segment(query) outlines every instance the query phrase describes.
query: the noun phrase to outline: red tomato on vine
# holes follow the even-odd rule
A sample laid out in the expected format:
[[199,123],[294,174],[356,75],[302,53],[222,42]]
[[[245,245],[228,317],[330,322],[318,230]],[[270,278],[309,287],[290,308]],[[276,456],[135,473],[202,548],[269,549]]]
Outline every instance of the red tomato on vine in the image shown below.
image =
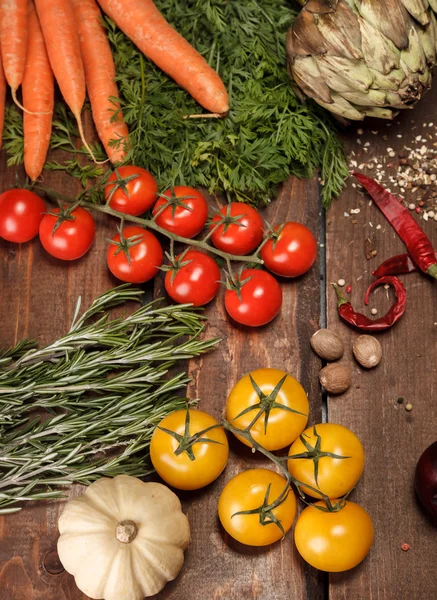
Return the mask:
[[288,222],[275,228],[270,234],[268,240],[262,248],[260,254],[265,266],[272,272],[283,277],[297,277],[308,271],[314,263],[317,255],[317,245],[313,233],[305,226],[296,222]]
[[109,203],[110,208],[129,215],[136,216],[140,215],[149,210],[153,205],[157,198],[158,188],[157,184],[153,176],[143,168],[134,166],[122,166],[115,169],[109,178],[104,189],[105,200]]
[[46,211],[46,206],[43,200],[36,194],[26,189],[18,188],[5,191],[0,196],[0,237],[10,242],[19,243],[24,243],[34,238],[38,233],[40,224]]
[[235,202],[229,204],[221,209],[213,218],[210,226],[211,236],[211,240],[215,247],[230,254],[239,255],[245,255],[256,249],[260,244],[263,238],[264,224],[259,212],[248,204]]
[[68,207],[56,208],[44,215],[39,228],[39,235],[41,243],[46,251],[53,257],[63,260],[75,260],[81,257],[88,252],[92,245],[95,235],[95,223],[93,218],[89,212],[80,206],[70,206]]
[[159,198],[154,207],[152,213],[157,225],[172,233],[189,239],[193,238],[201,232],[205,225],[208,217],[208,206],[206,200],[202,194],[194,188],[185,186],[176,186],[172,190],[168,190]]
[[179,303],[190,303],[196,306],[201,306],[210,302],[216,295],[220,286],[220,270],[215,261],[208,254],[194,250],[189,249],[175,258],[174,264],[169,267],[165,277],[165,288],[169,296],[175,301]]
[[274,277],[265,271],[254,269],[246,269],[241,272],[239,277],[233,281],[229,282],[229,286],[225,294],[225,307],[229,315],[237,322],[244,325],[253,327],[265,325],[275,318],[279,312],[282,304],[282,292],[278,283]]
[[107,264],[109,269],[113,275],[122,281],[130,283],[143,283],[153,278],[157,273],[163,261],[163,253],[162,248],[157,238],[149,231],[138,226],[127,226],[112,238],[110,247],[107,254]]

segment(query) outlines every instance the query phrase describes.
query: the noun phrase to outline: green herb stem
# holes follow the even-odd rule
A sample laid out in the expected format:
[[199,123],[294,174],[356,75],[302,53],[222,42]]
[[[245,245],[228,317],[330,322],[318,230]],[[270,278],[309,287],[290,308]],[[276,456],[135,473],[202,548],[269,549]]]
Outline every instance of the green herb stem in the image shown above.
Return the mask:
[[87,484],[101,476],[114,476],[121,473],[144,477],[152,471],[147,456],[153,428],[168,414],[187,405],[188,400],[183,395],[189,380],[184,370],[178,373],[173,371],[181,362],[215,348],[218,339],[203,339],[204,323],[200,310],[187,305],[165,306],[158,301],[140,306],[131,313],[112,320],[108,311],[129,301],[141,302],[143,292],[125,284],[101,295],[80,315],[80,301],[75,311],[72,325],[68,333],[45,348],[38,349],[34,343],[24,341],[0,354],[0,513],[18,510],[17,502],[40,499],[56,498],[66,493],[57,488],[76,482]]

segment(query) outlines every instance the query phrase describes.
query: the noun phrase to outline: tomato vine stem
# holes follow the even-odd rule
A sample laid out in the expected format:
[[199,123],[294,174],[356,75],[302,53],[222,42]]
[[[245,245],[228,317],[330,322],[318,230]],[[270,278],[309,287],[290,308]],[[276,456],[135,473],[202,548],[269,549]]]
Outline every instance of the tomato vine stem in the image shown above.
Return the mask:
[[[87,209],[100,212],[121,219],[132,222],[161,234],[174,242],[178,242],[190,246],[200,248],[210,253],[223,258],[226,262],[233,261],[262,265],[264,261],[259,257],[258,252],[252,255],[237,255],[229,254],[216,248],[205,242],[210,236],[210,232],[204,240],[189,239],[168,231],[161,227],[152,219],[125,214],[115,210],[106,204],[91,203],[81,199],[80,206]],[[78,200],[41,186],[35,185],[31,189],[37,190],[49,198],[62,201],[68,203],[78,202]]]

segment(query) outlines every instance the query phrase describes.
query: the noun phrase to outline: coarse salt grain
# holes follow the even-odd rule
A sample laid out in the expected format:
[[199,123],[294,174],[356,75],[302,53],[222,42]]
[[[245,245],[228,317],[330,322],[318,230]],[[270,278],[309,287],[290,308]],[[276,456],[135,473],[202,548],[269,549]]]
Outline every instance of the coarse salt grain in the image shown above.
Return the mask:
[[344,279],[339,279],[337,283],[339,287],[344,287],[345,283],[346,283]]
[[350,214],[358,214],[360,213],[360,209],[358,208],[354,209],[350,209]]
[[376,228],[378,230],[380,230],[382,226],[380,225],[382,224],[378,224]]
[[423,219],[426,221],[428,221],[428,213],[423,213]]
[[428,212],[428,217],[430,218],[434,218],[435,216],[434,210],[433,212],[432,210]]
[[376,315],[378,312],[376,308],[372,308],[371,310],[371,314],[374,315]]
[[411,210],[411,211],[415,209],[416,208],[415,204],[411,203],[408,206],[409,210]]

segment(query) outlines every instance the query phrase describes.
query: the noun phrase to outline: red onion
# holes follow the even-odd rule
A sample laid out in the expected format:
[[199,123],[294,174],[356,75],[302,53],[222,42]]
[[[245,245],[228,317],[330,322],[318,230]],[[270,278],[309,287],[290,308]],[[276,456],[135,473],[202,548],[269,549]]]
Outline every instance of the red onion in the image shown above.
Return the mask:
[[422,454],[417,464],[415,474],[415,485],[416,491],[422,505],[432,518],[434,525],[437,525],[437,442],[433,442]]

